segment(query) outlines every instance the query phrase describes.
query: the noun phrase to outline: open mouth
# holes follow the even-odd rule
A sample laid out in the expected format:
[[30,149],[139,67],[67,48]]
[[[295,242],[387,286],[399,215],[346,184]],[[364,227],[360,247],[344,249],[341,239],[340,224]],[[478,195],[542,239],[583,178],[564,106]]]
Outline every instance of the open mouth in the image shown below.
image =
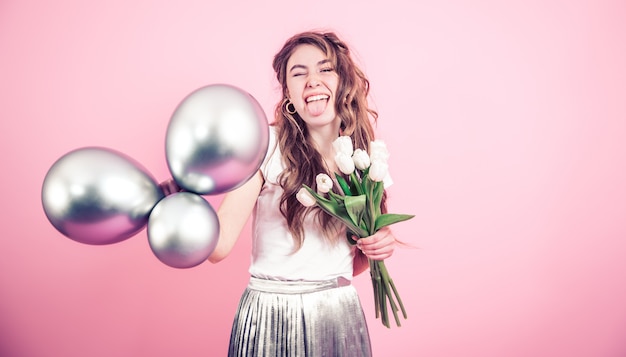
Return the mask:
[[318,95],[313,95],[305,98],[307,105],[308,110],[312,116],[316,116],[321,115],[325,110],[329,99],[329,95],[321,94],[316,94]]
[[327,95],[322,94],[318,95],[314,95],[306,98],[306,102],[309,103],[322,100],[328,100],[329,98],[329,96]]

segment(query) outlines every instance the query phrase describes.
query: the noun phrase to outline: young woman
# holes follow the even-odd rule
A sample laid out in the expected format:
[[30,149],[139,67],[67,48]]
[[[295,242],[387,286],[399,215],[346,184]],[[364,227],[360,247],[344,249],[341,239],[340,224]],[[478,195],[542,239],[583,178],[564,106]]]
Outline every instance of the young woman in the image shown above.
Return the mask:
[[333,141],[342,135],[351,137],[355,148],[367,149],[374,136],[373,123],[378,115],[367,106],[369,83],[363,72],[353,63],[348,46],[333,33],[305,32],[291,37],[273,59],[273,67],[284,94],[275,111],[275,122],[270,128],[270,143],[267,155],[259,171],[244,185],[226,194],[218,211],[221,229],[218,245],[208,260],[216,264],[230,253],[250,215],[254,212],[252,256],[249,284],[242,296],[232,329],[228,356],[371,356],[371,347],[366,322],[355,288],[349,284],[354,276],[368,268],[368,258],[380,260],[390,257],[394,250],[395,238],[387,227],[372,236],[359,239],[355,246],[348,242],[345,229],[338,221],[318,209],[304,207],[295,196],[304,183],[315,189],[315,178],[318,173],[326,173],[333,177],[338,170],[334,161]]

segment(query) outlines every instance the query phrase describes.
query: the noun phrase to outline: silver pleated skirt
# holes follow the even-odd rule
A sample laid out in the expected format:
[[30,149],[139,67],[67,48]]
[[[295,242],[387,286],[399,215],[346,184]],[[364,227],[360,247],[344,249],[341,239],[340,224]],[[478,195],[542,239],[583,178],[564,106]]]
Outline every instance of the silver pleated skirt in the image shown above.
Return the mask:
[[356,290],[348,280],[342,278],[326,281],[309,282],[297,281],[290,282],[265,280],[251,277],[249,284],[242,296],[232,328],[228,356],[283,356],[288,357],[297,356],[358,357],[371,356],[371,347],[365,317]]

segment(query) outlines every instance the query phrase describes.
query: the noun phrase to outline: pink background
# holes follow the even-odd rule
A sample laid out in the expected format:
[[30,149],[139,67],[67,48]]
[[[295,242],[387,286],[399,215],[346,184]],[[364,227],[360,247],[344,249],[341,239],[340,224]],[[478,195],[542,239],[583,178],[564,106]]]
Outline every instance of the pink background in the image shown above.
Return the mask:
[[[332,28],[352,45],[361,65],[371,79],[373,102],[380,114],[379,132],[388,143],[395,185],[390,188],[390,211],[417,214],[414,220],[396,225],[396,234],[417,249],[399,249],[387,263],[410,315],[401,328],[386,329],[375,319],[368,275],[359,276],[355,281],[368,317],[376,356],[472,357],[521,356],[616,357],[626,356],[626,3],[622,1],[376,1],[368,5],[361,1],[156,1],[4,0],[0,2],[0,120],[2,237],[0,241],[0,357],[224,356],[234,311],[247,277],[249,234],[244,235],[227,261],[183,270],[166,267],[151,253],[144,230],[125,242],[108,246],[90,246],[70,241],[48,223],[40,203],[41,185],[46,172],[56,159],[74,148],[96,145],[116,149],[138,160],[161,181],[169,177],[164,154],[165,129],[176,105],[192,90],[211,83],[231,83],[252,93],[269,115],[280,95],[270,66],[273,54],[293,33],[314,28]],[[216,206],[221,197],[211,196],[209,200]]]

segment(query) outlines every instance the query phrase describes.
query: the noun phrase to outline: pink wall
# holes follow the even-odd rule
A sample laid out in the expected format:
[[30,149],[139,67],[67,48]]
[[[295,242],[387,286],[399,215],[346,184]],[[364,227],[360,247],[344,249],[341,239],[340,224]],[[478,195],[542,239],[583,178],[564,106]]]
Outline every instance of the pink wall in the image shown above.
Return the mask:
[[[224,356],[233,312],[245,283],[250,238],[246,233],[227,262],[184,270],[171,269],[158,261],[148,247],[145,230],[127,241],[109,246],[87,246],[62,237],[46,220],[40,202],[41,184],[50,165],[64,153],[82,146],[98,145],[117,149],[137,159],[160,180],[169,178],[164,155],[165,130],[171,113],[182,98],[196,88],[211,83],[228,83],[244,88],[259,100],[268,114],[279,96],[270,66],[272,56],[290,34],[312,28],[333,28],[352,44],[372,84],[373,100],[380,113],[379,131],[388,142],[395,185],[390,189],[391,211],[417,214],[417,219],[396,225],[397,235],[419,249],[400,249],[387,263],[410,313],[402,328],[385,329],[373,316],[373,304],[367,275],[356,280],[368,318],[377,356],[474,357],[528,356],[615,357],[626,356],[626,123],[626,4],[622,1],[378,1],[366,6],[362,1],[155,1],[3,0],[0,4],[0,106],[2,222],[5,232],[0,239],[0,355],[5,357]],[[208,197],[217,206],[221,197]]]

